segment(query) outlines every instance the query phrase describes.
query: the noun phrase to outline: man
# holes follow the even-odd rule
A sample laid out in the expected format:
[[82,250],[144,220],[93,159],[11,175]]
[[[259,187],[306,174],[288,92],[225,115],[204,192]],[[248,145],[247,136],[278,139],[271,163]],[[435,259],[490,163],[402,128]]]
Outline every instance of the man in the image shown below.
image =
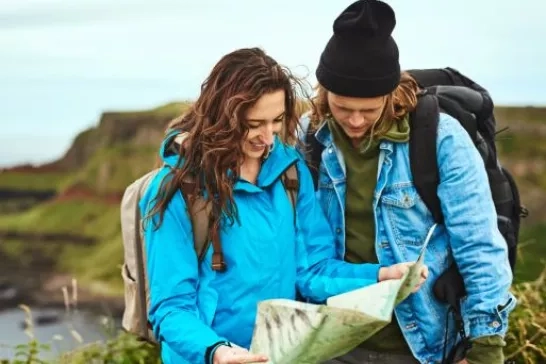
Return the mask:
[[[391,35],[396,23],[394,11],[386,3],[376,0],[359,0],[344,10],[334,22],[334,33],[321,55],[316,74],[318,85],[314,111],[302,119],[301,139],[311,148],[306,137],[308,128],[312,128],[316,141],[322,145],[316,193],[333,231],[337,234],[337,253],[350,262],[378,262],[383,265],[416,260],[434,219],[415,188],[409,161],[410,116],[418,102],[419,87],[410,75],[400,70],[398,47]],[[472,344],[470,350],[463,350],[456,362],[503,364],[504,337],[508,326],[508,316],[516,304],[516,299],[509,291],[512,280],[506,244],[497,226],[497,217],[482,159],[469,136],[456,119],[440,112],[436,147],[440,181],[437,191],[445,221],[436,228],[426,249],[426,262],[430,270],[428,279],[419,292],[409,297],[396,308],[392,323],[347,355],[334,359],[331,363],[425,363],[442,362],[461,341],[449,306],[437,300],[432,291],[436,280],[452,263],[456,263],[463,278],[467,295],[461,302],[461,314],[464,320],[464,331]]]

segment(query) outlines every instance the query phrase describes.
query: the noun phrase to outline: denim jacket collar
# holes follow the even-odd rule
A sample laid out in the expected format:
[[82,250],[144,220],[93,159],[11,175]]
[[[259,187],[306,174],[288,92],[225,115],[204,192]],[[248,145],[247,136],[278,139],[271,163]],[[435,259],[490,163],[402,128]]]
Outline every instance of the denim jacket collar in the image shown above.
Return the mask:
[[[317,130],[315,134],[316,140],[320,143],[326,148],[333,148],[335,151],[341,166],[345,175],[346,175],[346,168],[343,156],[339,148],[335,147],[333,138],[332,133],[329,127],[326,118],[321,124]],[[379,177],[381,170],[382,164],[391,164],[390,156],[394,149],[392,141],[384,140],[380,142],[379,147],[381,151],[379,158],[377,173],[377,177]]]

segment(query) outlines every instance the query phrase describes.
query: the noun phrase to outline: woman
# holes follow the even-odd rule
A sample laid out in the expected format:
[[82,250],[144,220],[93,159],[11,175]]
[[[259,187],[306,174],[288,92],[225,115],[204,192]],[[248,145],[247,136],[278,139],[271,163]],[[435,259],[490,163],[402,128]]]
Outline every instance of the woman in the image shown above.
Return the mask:
[[[166,165],[151,183],[141,202],[143,212],[147,259],[147,269],[151,296],[149,319],[162,350],[163,363],[210,363],[219,364],[268,361],[261,355],[252,355],[246,350],[250,346],[258,301],[276,298],[295,299],[297,291],[306,300],[323,303],[328,297],[388,279],[400,278],[407,268],[408,263],[385,268],[375,264],[350,264],[334,258],[333,235],[315,198],[310,174],[299,154],[292,145],[298,120],[295,88],[297,81],[290,73],[260,49],[239,49],[224,56],[215,66],[202,87],[200,96],[188,112],[171,127],[175,132],[169,133],[162,146],[161,155]],[[214,255],[210,247],[203,260],[199,261],[193,247],[191,222],[186,213],[186,202],[179,190],[190,177],[194,182],[190,195],[201,194],[211,205],[211,221],[209,233],[215,247],[220,241],[223,257]],[[295,216],[280,176],[292,165],[297,165],[299,185]],[[175,155],[169,153],[176,130],[183,130],[185,137]]]

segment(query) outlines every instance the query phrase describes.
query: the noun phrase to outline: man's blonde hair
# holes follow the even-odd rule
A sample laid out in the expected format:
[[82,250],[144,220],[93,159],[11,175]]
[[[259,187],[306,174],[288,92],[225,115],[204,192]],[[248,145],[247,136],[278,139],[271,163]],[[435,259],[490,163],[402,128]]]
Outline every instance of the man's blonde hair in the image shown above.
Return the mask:
[[[417,94],[419,91],[419,86],[412,76],[406,72],[402,72],[400,84],[392,93],[387,95],[386,102],[380,119],[373,125],[371,137],[381,136],[387,133],[392,127],[394,123],[400,121],[409,113],[414,110],[417,104]],[[318,84],[316,88],[316,94],[313,99],[314,107],[311,112],[310,119],[312,127],[316,129],[329,117],[332,116],[328,103],[328,91],[322,85]]]

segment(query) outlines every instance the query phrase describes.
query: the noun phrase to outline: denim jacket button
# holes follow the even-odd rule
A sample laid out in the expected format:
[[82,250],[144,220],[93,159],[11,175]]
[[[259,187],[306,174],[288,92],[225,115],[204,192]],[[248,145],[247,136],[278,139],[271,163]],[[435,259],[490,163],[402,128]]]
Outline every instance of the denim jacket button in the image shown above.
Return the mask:
[[493,321],[491,324],[491,325],[493,328],[497,328],[500,327],[501,324],[497,321]]
[[333,148],[331,146],[328,150],[328,153],[332,153],[333,152]]
[[341,233],[341,229],[340,228],[336,228],[336,233],[339,234]]

